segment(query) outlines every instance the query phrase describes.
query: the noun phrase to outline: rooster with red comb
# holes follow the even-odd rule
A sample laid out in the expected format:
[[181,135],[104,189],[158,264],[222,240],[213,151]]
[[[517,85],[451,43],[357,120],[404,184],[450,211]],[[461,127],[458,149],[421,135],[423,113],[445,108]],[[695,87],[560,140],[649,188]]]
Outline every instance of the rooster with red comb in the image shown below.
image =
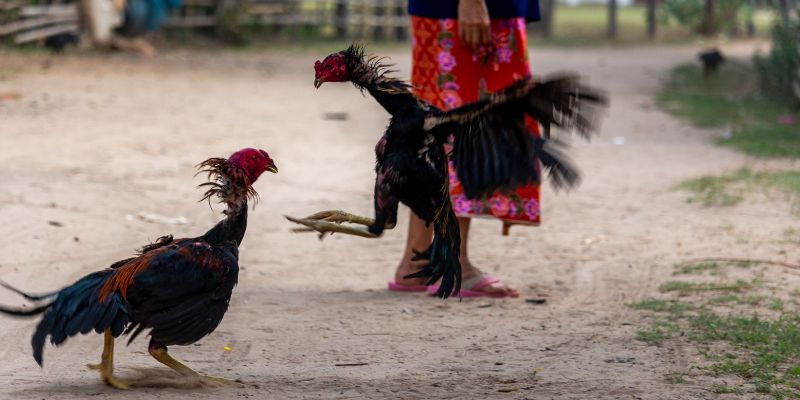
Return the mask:
[[0,307],[2,313],[24,317],[42,316],[32,336],[33,357],[40,366],[43,362],[43,349],[47,339],[56,346],[63,344],[68,337],[93,331],[104,335],[104,347],[100,364],[90,364],[89,368],[98,370],[106,384],[123,390],[133,384],[113,375],[113,355],[115,339],[122,335],[129,335],[128,345],[144,330],[149,329],[149,353],[157,360],[184,376],[212,383],[230,382],[222,378],[203,376],[171,357],[167,350],[170,345],[190,345],[216,330],[228,308],[233,289],[238,279],[238,248],[244,237],[247,223],[248,201],[258,199],[252,186],[264,171],[278,173],[275,164],[265,150],[246,148],[236,152],[228,158],[211,158],[199,164],[200,172],[208,174],[209,181],[199,186],[207,188],[202,200],[215,198],[226,205],[225,218],[204,234],[195,238],[174,239],[171,235],[161,237],[154,243],[144,246],[136,256],[115,262],[108,268],[89,274],[71,285],[52,293],[41,295],[31,295],[5,284],[1,284],[36,304],[32,309]]
[[[305,218],[286,218],[305,227],[298,231],[318,231],[320,235],[340,233],[376,238],[396,224],[399,203],[405,204],[418,216],[433,226],[433,241],[427,250],[417,252],[417,257],[428,260],[428,266],[404,278],[426,278],[427,286],[441,280],[436,295],[445,298],[459,293],[461,282],[459,226],[449,198],[447,159],[443,146],[453,137],[451,156],[466,196],[473,199],[511,191],[518,186],[540,182],[542,169],[548,172],[554,187],[568,187],[579,183],[579,173],[566,156],[563,145],[549,138],[550,126],[574,130],[588,138],[595,130],[595,112],[606,106],[605,96],[599,91],[583,85],[576,75],[564,74],[543,80],[528,77],[482,100],[448,111],[443,111],[415,96],[408,84],[391,76],[391,72],[379,57],[365,57],[362,47],[354,45],[316,62],[314,87],[318,88],[326,82],[350,82],[357,88],[370,94],[391,116],[390,123],[376,146],[376,180],[374,194],[375,218],[367,218],[336,210],[320,212]],[[532,117],[544,127],[544,138],[532,138],[525,124],[526,115]]]

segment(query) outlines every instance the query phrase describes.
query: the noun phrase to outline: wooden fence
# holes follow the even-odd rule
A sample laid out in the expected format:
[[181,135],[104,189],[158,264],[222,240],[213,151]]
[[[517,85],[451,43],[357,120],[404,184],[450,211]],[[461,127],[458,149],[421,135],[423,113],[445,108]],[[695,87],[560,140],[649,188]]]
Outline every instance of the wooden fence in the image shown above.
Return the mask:
[[242,26],[257,26],[271,28],[275,31],[297,32],[301,30],[322,36],[349,38],[405,39],[408,34],[407,0],[184,0],[183,6],[172,13],[167,23],[167,28],[220,28],[232,30]]
[[[184,0],[181,8],[172,11],[163,29],[180,30],[212,29],[221,35],[242,33],[242,27],[262,27],[265,31],[293,35],[301,32],[306,35],[344,38],[405,40],[408,34],[407,0]],[[8,37],[18,44],[39,40],[58,33],[78,33],[79,21],[76,0],[0,0],[0,38]]]
[[22,44],[43,39],[53,35],[65,33],[77,33],[79,28],[77,7],[73,4],[61,4],[54,2],[50,4],[36,5],[31,5],[30,2],[17,0],[7,0],[0,4],[0,37],[10,36],[15,44]]

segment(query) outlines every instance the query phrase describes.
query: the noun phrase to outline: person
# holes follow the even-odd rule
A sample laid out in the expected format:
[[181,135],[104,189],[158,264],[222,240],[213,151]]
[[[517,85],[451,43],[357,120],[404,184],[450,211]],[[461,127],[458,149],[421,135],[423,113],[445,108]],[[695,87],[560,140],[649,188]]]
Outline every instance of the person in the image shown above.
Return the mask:
[[[530,74],[527,48],[526,21],[539,19],[538,1],[532,0],[409,0],[409,12],[411,16],[413,61],[412,82],[416,95],[441,109],[452,109],[484,97]],[[506,196],[497,194],[485,199],[469,200],[463,194],[452,163],[449,167],[451,200],[458,216],[461,235],[462,297],[517,297],[520,292],[498,279],[483,272],[470,261],[468,250],[471,217],[489,216],[501,219],[504,224],[504,234],[510,224],[538,224],[540,220],[538,184],[525,186]],[[414,260],[415,252],[428,248],[432,239],[432,231],[418,216],[411,214],[406,247],[389,288],[393,291],[407,292],[426,291],[435,294],[435,286],[425,288],[423,280],[402,278],[422,268],[421,262]],[[527,123],[532,135],[539,135],[539,129],[535,121],[529,119]]]

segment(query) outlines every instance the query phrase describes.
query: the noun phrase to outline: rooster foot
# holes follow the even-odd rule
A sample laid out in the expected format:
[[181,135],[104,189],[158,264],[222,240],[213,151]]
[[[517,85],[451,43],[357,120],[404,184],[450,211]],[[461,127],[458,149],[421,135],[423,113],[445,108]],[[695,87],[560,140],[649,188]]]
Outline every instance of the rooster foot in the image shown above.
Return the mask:
[[326,234],[340,233],[370,238],[379,237],[363,228],[341,225],[344,223],[350,223],[367,226],[373,224],[374,220],[369,218],[356,215],[346,212],[338,210],[330,210],[316,213],[305,218],[297,218],[285,216],[289,221],[305,226],[293,229],[294,232],[310,232],[315,231],[319,233],[319,238],[323,239]]

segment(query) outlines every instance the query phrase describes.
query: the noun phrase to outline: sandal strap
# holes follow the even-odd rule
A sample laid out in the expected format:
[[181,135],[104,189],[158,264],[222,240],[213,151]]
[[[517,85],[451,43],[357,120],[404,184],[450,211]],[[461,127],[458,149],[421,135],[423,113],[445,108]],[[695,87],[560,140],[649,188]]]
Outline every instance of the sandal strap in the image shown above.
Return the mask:
[[480,275],[472,277],[466,280],[462,283],[462,289],[467,290],[476,291],[480,291],[484,288],[496,283],[500,282],[500,279],[490,275]]

